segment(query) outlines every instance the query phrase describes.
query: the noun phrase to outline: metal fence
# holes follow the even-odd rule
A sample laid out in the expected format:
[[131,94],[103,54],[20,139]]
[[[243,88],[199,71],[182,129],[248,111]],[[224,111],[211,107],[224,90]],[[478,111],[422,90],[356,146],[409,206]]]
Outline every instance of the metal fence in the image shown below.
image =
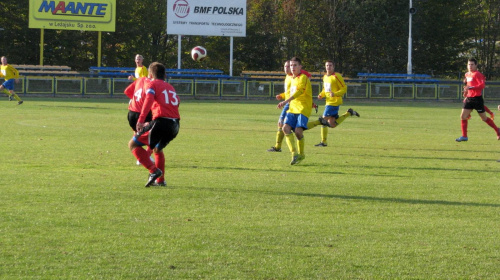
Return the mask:
[[[20,83],[16,85],[16,92],[24,96],[65,96],[69,95],[115,97],[124,97],[123,91],[131,83],[125,78],[113,78],[63,77],[47,77],[27,76],[20,79]],[[409,82],[405,83],[385,82],[369,82],[361,80],[346,80],[348,88],[345,98],[358,99],[366,99],[449,100],[458,100],[462,98],[462,83],[457,81],[440,81],[436,83],[415,83]],[[283,92],[283,81],[254,80],[245,78],[233,78],[231,79],[215,79],[211,80],[201,79],[169,79],[168,82],[172,84],[180,96],[199,98],[216,98],[263,99],[267,98],[273,99],[275,95]],[[500,82],[488,82],[483,94],[488,100],[500,100]],[[322,91],[322,81],[312,81],[313,97]]]

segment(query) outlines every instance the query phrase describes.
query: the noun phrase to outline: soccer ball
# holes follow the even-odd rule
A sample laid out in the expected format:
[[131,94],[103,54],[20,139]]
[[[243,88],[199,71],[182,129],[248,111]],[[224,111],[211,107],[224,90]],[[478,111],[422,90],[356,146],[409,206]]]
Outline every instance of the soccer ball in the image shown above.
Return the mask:
[[191,56],[193,60],[199,62],[205,59],[207,55],[207,51],[204,47],[200,46],[195,46],[191,51]]

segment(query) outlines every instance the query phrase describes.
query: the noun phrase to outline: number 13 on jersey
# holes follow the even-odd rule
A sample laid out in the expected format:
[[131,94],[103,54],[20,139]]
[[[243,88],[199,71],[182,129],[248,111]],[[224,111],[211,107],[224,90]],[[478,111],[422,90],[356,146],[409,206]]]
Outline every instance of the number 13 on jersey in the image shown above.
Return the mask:
[[[165,98],[165,102],[166,104],[170,104],[176,106],[179,104],[179,100],[178,99],[175,91],[169,90],[163,90],[162,93],[163,93]],[[170,99],[169,95],[170,93],[171,97]]]

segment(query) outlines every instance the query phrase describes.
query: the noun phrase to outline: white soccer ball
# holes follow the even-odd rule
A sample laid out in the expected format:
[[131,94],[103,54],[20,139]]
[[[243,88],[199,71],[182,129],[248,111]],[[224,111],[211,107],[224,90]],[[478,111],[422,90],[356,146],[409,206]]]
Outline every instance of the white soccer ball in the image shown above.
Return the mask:
[[207,51],[204,47],[200,46],[195,46],[191,51],[191,56],[193,60],[199,62],[205,59],[207,55]]

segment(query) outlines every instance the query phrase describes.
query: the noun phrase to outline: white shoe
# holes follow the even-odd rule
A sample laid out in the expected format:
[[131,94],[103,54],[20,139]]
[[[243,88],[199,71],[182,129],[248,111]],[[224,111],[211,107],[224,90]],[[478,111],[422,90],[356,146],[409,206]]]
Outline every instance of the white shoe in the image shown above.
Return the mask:
[[140,166],[142,164],[138,161],[137,160],[136,165]]

